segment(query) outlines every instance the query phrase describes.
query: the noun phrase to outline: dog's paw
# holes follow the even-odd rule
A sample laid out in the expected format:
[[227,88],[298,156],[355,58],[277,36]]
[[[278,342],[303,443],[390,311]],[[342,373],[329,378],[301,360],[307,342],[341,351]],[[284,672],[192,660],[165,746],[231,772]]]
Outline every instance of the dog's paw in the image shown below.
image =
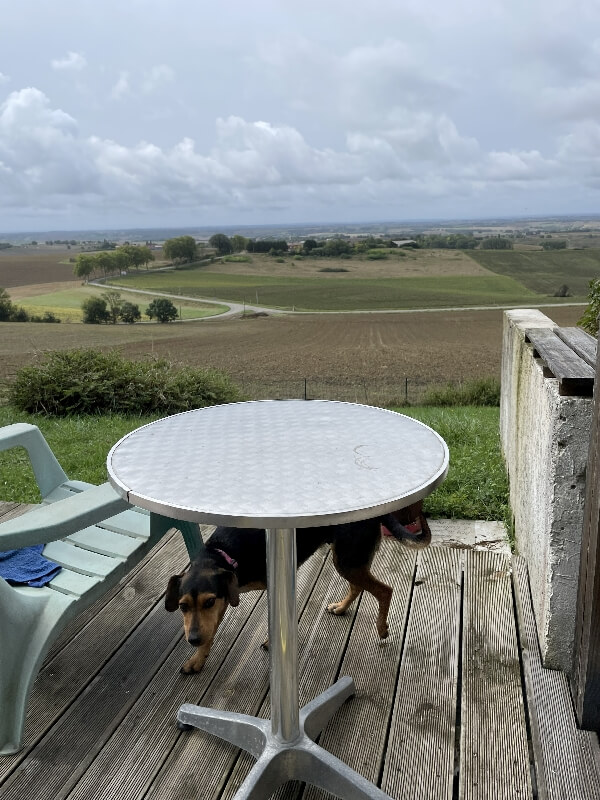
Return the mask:
[[198,658],[195,656],[193,656],[183,664],[180,670],[181,674],[192,674],[200,672],[205,662],[206,658]]
[[327,606],[327,611],[332,614],[337,615],[344,615],[346,611],[346,607],[343,603],[339,602],[337,603],[332,603]]
[[389,629],[387,623],[383,624],[378,623],[377,625],[377,629],[379,636],[382,640],[387,638],[389,634]]

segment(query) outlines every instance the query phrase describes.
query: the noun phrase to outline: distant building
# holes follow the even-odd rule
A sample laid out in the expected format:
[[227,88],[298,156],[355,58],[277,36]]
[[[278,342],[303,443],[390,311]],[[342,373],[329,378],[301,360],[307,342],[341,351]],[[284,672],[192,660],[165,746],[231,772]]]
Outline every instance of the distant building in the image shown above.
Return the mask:
[[414,240],[410,239],[406,239],[404,240],[393,240],[393,244],[397,247],[402,247],[415,245],[418,243]]

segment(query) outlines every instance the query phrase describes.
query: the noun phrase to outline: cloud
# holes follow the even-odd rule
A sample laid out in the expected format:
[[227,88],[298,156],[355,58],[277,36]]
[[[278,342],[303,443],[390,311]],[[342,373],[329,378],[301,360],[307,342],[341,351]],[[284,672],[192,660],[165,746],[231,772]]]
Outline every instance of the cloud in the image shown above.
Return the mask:
[[130,86],[129,73],[126,71],[122,71],[117,81],[112,88],[110,93],[110,97],[115,100],[119,100],[130,93]]
[[175,72],[170,66],[163,64],[153,66],[146,74],[142,82],[142,91],[146,94],[151,94],[167,85],[173,81],[175,77]]
[[296,36],[278,41],[272,41],[258,46],[258,54],[252,65],[256,75],[256,80],[267,84],[280,95],[285,105],[298,110],[311,111],[333,121],[365,128],[377,127],[406,110],[417,111],[439,108],[460,91],[456,81],[447,74],[447,69],[437,65],[431,57],[417,45],[404,39],[388,38],[377,44],[355,46],[338,52],[307,38]]
[[564,87],[553,87],[544,89],[538,102],[538,106],[543,114],[554,119],[567,121],[588,119],[597,117],[598,108],[600,108],[600,80],[596,79],[582,81],[575,85]]
[[[108,207],[127,216],[170,210],[223,209],[254,212],[304,207],[329,211],[336,203],[344,207],[415,208],[415,204],[444,198],[451,206],[457,197],[476,198],[486,191],[497,191],[499,187],[563,185],[566,180],[576,184],[586,172],[586,164],[600,155],[600,124],[582,124],[557,142],[556,152],[550,157],[537,150],[484,150],[475,138],[462,135],[454,122],[445,114],[401,110],[377,130],[349,130],[341,147],[316,147],[294,126],[231,116],[216,119],[214,145],[201,151],[190,136],[167,148],[145,140],[130,146],[105,137],[84,135],[74,117],[54,107],[40,90],[31,87],[10,94],[0,108],[0,205],[43,213],[53,209],[88,208],[98,214]],[[120,79],[124,92],[129,85],[126,73]]]
[[10,81],[10,77],[7,75],[0,72],[0,85],[7,83]]
[[54,70],[65,71],[81,71],[87,66],[87,62],[84,56],[80,53],[69,51],[66,57],[59,59],[54,59],[51,61],[51,65]]
[[81,138],[76,121],[68,114],[60,110],[51,108],[48,98],[38,89],[28,88],[10,94],[7,99],[0,107],[0,161],[6,174],[10,176],[9,187],[0,189],[0,202],[5,205],[28,203],[36,207],[39,197],[44,204],[57,195],[80,195],[92,190],[97,183],[96,172],[81,144]]

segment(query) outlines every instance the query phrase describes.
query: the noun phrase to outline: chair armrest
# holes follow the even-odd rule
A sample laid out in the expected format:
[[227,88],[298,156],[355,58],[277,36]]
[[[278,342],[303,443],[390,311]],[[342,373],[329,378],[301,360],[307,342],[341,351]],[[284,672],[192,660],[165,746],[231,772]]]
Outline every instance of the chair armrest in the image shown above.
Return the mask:
[[24,423],[17,423],[0,428],[0,451],[16,447],[24,447],[28,452],[36,480],[42,496],[44,498],[68,479],[38,427]]
[[0,524],[0,551],[20,548],[37,544],[43,544],[63,538],[90,526],[101,522],[129,508],[129,504],[119,496],[108,482],[47,505],[39,506],[29,512]]

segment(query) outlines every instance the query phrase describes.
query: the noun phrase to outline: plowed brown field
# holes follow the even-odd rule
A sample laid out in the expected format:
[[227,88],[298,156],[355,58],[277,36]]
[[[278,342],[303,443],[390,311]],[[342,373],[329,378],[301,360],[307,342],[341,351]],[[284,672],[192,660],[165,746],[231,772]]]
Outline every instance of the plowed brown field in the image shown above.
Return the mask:
[[14,287],[35,284],[45,284],[69,281],[73,281],[73,263],[59,263],[77,255],[73,252],[58,246],[54,248],[13,248],[0,251],[0,287],[8,289]]
[[[25,323],[2,323],[0,342],[0,380],[10,378],[18,367],[36,359],[42,351],[85,346],[117,348],[125,355],[135,358],[153,354],[194,365],[219,368],[231,375],[250,396],[300,396],[307,378],[309,396],[327,396],[343,399],[376,402],[396,396],[403,397],[408,379],[410,400],[418,387],[500,374],[502,311],[442,311],[395,314],[367,314],[275,316],[163,325],[152,324],[131,326],[46,325]],[[559,325],[573,325],[582,313],[580,307],[542,309]]]

